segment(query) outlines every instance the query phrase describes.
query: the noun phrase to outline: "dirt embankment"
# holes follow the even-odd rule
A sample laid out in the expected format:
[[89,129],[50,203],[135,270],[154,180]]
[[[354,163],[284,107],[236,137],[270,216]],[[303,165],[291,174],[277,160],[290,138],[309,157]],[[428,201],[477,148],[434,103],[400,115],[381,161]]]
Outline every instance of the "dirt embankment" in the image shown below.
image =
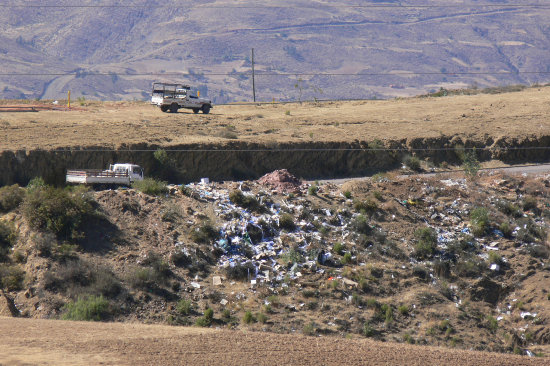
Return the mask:
[[144,167],[146,174],[160,177],[169,181],[179,183],[196,181],[202,177],[209,177],[214,180],[255,179],[268,172],[283,168],[288,169],[304,179],[329,178],[357,176],[399,167],[405,155],[413,155],[427,160],[436,166],[444,162],[460,165],[461,147],[471,148],[476,147],[476,154],[481,161],[498,160],[508,163],[534,163],[550,161],[550,134],[541,136],[477,140],[471,140],[459,137],[417,138],[388,141],[384,143],[379,141],[286,143],[268,144],[244,142],[234,142],[226,144],[191,144],[162,147],[167,153],[167,159],[160,161],[155,156],[155,151],[161,147],[157,145],[137,144],[113,150],[95,147],[60,150],[5,151],[0,154],[0,165],[2,169],[0,185],[17,183],[25,184],[34,176],[42,176],[48,183],[63,184],[66,169],[83,168],[102,169],[115,162],[132,162]]

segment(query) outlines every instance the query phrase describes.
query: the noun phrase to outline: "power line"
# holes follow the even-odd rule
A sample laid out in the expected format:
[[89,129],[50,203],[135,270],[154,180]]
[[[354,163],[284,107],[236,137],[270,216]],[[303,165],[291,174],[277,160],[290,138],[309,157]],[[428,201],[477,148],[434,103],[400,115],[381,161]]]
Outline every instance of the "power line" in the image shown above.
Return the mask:
[[88,5],[82,4],[54,4],[50,5],[44,4],[0,4],[0,8],[146,8],[195,9],[298,9],[310,8],[312,9],[335,8],[349,8],[364,9],[377,8],[386,9],[390,8],[397,9],[421,9],[444,8],[461,8],[459,9],[470,8],[550,8],[550,4],[500,4],[486,3],[484,4],[453,4],[431,5],[382,4],[360,4],[356,5],[348,4],[335,5],[329,4],[318,4],[317,6],[305,5],[196,5],[192,6],[182,5],[163,5],[141,4],[129,4],[125,5],[115,4]]
[[[457,72],[381,72],[366,73],[362,72],[356,73],[327,73],[315,72],[317,73],[296,71],[294,72],[283,72],[279,73],[273,72],[257,72],[256,70],[255,75],[260,76],[404,76],[427,75],[445,75],[449,76],[460,75],[507,75],[530,74],[550,74],[550,71],[501,71]],[[0,76],[69,76],[73,75],[82,78],[88,76],[182,76],[233,76],[250,75],[250,72],[212,73],[206,72],[195,71],[191,73],[187,72],[144,73],[126,73],[104,72],[84,72],[62,73],[0,73]]]
[[[337,152],[339,151],[378,152],[382,151],[387,152],[421,152],[444,151],[507,151],[530,150],[550,150],[550,146],[529,146],[525,147],[460,147],[438,148],[350,148],[267,148],[245,149],[233,149],[225,148],[217,149],[213,148],[205,149],[162,149],[168,153],[173,152],[221,152],[225,153],[230,152]],[[77,150],[65,149],[54,150],[50,152],[59,153],[98,152],[154,152],[159,149],[122,149],[81,149]]]

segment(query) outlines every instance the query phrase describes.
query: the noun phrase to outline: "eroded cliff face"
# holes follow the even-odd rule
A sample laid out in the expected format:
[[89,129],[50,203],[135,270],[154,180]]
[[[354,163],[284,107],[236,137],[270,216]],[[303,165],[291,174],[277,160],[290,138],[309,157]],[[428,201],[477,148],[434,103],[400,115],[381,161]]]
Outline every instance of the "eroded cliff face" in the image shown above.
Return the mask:
[[100,147],[89,146],[78,149],[38,150],[26,151],[5,151],[0,154],[0,185],[17,183],[24,185],[33,177],[40,176],[52,184],[63,184],[66,170],[91,168],[102,169],[115,162],[131,162],[143,166],[147,176],[152,176],[176,183],[195,181],[202,177],[208,177],[213,180],[254,179],[270,171],[285,168],[297,176],[306,179],[358,176],[398,167],[406,154],[429,160],[436,165],[444,161],[450,164],[460,164],[461,147],[476,147],[476,154],[480,161],[495,159],[508,163],[533,163],[550,161],[550,135],[528,137],[495,139],[489,136],[484,140],[470,140],[460,137],[443,136],[434,138],[402,139],[382,143],[378,141],[358,141],[351,143],[304,143],[260,144],[237,142],[222,145],[212,144],[208,145],[190,144],[165,147],[168,156],[163,162],[156,158],[154,153],[159,146],[143,144],[130,145],[110,152]]

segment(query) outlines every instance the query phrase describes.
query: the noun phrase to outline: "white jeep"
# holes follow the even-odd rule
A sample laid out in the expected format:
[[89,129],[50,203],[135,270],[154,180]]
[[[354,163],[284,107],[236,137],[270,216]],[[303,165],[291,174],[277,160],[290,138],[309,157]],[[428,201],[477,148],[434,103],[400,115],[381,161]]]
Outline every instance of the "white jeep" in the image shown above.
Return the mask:
[[181,108],[192,109],[195,114],[201,111],[205,114],[208,114],[213,106],[211,100],[192,95],[190,91],[191,87],[187,85],[180,84],[158,83],[154,83],[151,98],[151,103],[160,107],[163,112],[177,113],[178,109]]

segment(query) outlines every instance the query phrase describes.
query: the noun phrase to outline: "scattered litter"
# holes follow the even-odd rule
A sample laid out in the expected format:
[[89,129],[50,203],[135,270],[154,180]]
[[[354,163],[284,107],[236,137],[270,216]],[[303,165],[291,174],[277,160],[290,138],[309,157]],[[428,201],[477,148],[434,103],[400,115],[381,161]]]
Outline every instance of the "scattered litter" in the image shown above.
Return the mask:
[[199,289],[201,288],[201,285],[199,283],[195,282],[192,282],[190,283],[192,287]]
[[214,276],[213,279],[213,284],[214,286],[218,286],[222,285],[222,280],[220,276]]
[[221,305],[224,306],[228,304],[228,300],[224,299],[223,298],[220,302]]
[[520,315],[522,319],[529,318],[535,318],[537,315],[537,313],[525,312],[521,312]]

